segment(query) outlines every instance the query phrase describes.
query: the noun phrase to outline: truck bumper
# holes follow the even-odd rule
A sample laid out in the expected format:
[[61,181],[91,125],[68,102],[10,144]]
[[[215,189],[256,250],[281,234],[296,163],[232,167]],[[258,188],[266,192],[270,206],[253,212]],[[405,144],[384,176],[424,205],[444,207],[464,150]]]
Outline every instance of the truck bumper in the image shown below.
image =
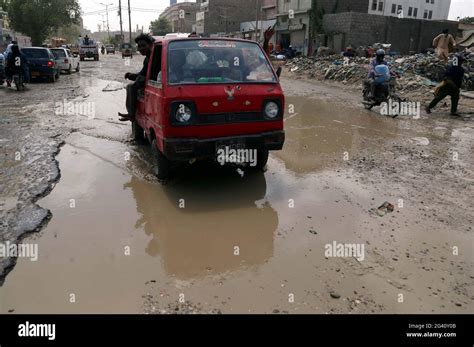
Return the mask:
[[276,131],[249,135],[203,139],[163,138],[163,150],[164,154],[169,160],[176,161],[185,161],[193,159],[211,158],[216,156],[216,150],[218,145],[230,146],[236,143],[243,144],[246,149],[257,149],[282,150],[285,139],[285,134],[282,129],[281,131]]

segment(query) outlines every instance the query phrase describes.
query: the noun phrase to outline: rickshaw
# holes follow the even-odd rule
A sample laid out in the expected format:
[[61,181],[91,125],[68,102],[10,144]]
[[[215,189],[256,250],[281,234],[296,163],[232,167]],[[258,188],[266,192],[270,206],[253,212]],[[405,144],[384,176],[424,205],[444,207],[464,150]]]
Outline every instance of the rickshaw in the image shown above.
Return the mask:
[[123,58],[128,57],[133,58],[133,54],[132,45],[129,43],[123,43],[121,46],[122,59]]

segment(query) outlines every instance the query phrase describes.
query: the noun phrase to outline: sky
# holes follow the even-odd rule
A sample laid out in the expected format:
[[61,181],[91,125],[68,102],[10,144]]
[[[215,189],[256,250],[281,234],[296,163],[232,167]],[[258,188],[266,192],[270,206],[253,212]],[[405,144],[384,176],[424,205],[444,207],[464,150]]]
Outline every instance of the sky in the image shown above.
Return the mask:
[[[111,4],[109,7],[109,21],[110,31],[119,30],[120,26],[117,12],[119,0],[79,0],[83,12],[84,24],[87,29],[94,31],[98,31],[98,24],[103,25],[103,21],[106,21],[106,3]],[[157,19],[162,11],[169,5],[169,0],[130,0],[132,11],[132,28],[136,28],[137,23],[141,29],[142,26],[147,30],[151,21]],[[449,19],[455,20],[459,16],[461,17],[474,16],[474,0],[452,0],[451,9]],[[128,30],[128,13],[126,9],[128,5],[128,0],[122,0],[124,30]],[[184,2],[179,0],[177,2]]]

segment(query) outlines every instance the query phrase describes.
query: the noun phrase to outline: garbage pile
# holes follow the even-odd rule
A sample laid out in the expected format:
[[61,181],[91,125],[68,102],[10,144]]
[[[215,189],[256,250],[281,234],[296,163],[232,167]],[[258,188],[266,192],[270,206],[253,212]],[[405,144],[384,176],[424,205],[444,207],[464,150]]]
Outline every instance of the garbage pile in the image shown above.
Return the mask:
[[[347,58],[337,54],[327,56],[323,55],[314,57],[298,57],[291,60],[287,61],[286,66],[290,72],[302,75],[306,75],[311,78],[323,78],[329,80],[341,81],[345,84],[356,84],[361,85],[363,80],[367,77],[368,67],[370,62],[370,58],[360,57]],[[399,90],[408,91],[416,90],[422,88],[432,90],[443,77],[447,67],[446,63],[440,60],[434,55],[430,53],[421,53],[409,56],[386,57],[392,71],[398,75],[397,82]],[[474,54],[470,54],[464,66],[466,71],[464,87],[468,90],[474,90]]]

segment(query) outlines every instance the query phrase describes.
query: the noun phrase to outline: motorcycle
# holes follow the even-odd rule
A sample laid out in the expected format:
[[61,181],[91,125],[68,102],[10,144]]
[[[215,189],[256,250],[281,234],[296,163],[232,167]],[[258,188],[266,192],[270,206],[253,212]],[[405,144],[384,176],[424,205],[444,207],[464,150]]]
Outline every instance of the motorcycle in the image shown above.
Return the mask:
[[[366,109],[370,110],[374,107],[379,106],[385,103],[393,102],[391,103],[399,103],[405,101],[397,95],[395,91],[396,81],[397,76],[392,74],[389,82],[386,82],[376,85],[375,90],[375,95],[372,95],[371,81],[364,81],[363,98],[363,104]],[[395,115],[394,118],[397,116],[399,115]]]

